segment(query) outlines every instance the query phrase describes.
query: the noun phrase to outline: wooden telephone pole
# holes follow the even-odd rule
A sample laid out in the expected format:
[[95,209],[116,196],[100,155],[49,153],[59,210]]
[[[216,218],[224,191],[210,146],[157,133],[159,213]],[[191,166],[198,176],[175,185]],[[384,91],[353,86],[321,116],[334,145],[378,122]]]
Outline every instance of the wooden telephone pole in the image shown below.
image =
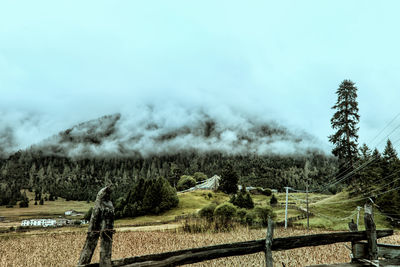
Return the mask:
[[308,173],[309,175],[309,162],[310,161],[306,160],[304,168],[304,175],[306,182],[306,201],[307,219],[307,230],[309,230],[309,202],[308,198],[309,182]]

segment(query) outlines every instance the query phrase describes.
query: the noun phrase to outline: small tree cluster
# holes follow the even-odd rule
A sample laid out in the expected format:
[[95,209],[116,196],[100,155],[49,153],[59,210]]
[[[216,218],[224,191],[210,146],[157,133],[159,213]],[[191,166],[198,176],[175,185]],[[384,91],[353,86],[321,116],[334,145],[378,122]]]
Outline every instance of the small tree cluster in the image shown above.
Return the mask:
[[128,217],[134,217],[149,214],[158,214],[177,206],[179,202],[176,191],[169,183],[166,179],[162,178],[152,179],[148,180],[140,179],[133,187],[125,198],[119,198],[116,202],[115,209],[117,218]]
[[267,226],[268,216],[273,220],[276,216],[270,207],[263,206],[259,206],[255,208],[250,210],[243,208],[238,208],[230,203],[226,202],[217,206],[217,205],[213,203],[205,207],[199,211],[199,216],[206,219],[209,227],[213,227],[218,228],[216,230],[228,230],[233,221],[239,222],[243,224],[251,226],[255,225],[262,226]]
[[236,194],[232,195],[229,202],[230,202],[236,206],[241,208],[250,209],[254,208],[254,203],[249,192],[243,187],[242,186],[242,190],[241,190]]

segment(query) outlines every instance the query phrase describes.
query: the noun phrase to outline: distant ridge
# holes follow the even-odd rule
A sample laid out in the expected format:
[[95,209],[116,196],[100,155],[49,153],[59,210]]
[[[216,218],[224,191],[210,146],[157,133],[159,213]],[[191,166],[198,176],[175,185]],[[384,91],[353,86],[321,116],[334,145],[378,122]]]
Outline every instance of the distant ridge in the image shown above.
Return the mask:
[[181,122],[171,118],[156,118],[151,112],[139,119],[119,114],[108,115],[103,117],[78,124],[31,147],[35,151],[40,151],[48,155],[52,155],[72,157],[86,157],[90,156],[101,157],[137,156],[144,157],[163,154],[174,154],[184,151],[201,152],[219,152],[233,155],[254,153],[259,155],[280,154],[303,154],[308,151],[318,150],[316,139],[310,135],[303,132],[296,134],[274,122],[258,122],[248,117],[239,117],[236,122],[222,120],[218,118],[214,118],[204,113],[188,114],[193,117],[189,120],[184,118]]

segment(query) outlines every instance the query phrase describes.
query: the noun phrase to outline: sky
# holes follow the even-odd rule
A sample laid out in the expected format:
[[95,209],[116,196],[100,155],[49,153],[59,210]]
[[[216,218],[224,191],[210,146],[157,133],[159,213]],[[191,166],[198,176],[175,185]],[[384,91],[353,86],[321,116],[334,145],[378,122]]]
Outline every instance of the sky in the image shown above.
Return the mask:
[[[330,124],[338,86],[345,79],[351,79],[357,85],[360,114],[360,141],[374,147],[380,139],[385,137],[385,132],[374,139],[387,125],[386,132],[390,133],[400,120],[387,124],[399,113],[400,85],[400,37],[398,33],[400,1],[306,1],[206,1],[154,1],[39,1],[1,1],[0,6],[0,132],[11,132],[14,137],[12,149],[25,148],[75,124],[105,115],[118,113],[134,117],[146,106],[151,106],[163,116],[172,117],[176,120],[185,119],[185,113],[176,110],[205,110],[223,118],[226,111],[230,115],[239,113],[262,121],[274,121],[294,131],[305,131],[318,138],[326,151],[331,149],[327,136],[333,133]],[[396,131],[389,136],[395,141],[400,137]]]

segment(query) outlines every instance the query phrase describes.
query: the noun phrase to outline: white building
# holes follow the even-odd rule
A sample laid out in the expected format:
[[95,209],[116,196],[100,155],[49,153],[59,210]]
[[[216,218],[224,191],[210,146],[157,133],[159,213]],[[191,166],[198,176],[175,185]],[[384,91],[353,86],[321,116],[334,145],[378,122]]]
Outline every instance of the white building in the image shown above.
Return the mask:
[[56,226],[56,220],[54,219],[32,219],[30,220],[24,220],[21,222],[21,226],[39,226],[43,227]]
[[65,216],[80,216],[84,214],[78,212],[74,210],[67,210],[69,211],[65,211]]

